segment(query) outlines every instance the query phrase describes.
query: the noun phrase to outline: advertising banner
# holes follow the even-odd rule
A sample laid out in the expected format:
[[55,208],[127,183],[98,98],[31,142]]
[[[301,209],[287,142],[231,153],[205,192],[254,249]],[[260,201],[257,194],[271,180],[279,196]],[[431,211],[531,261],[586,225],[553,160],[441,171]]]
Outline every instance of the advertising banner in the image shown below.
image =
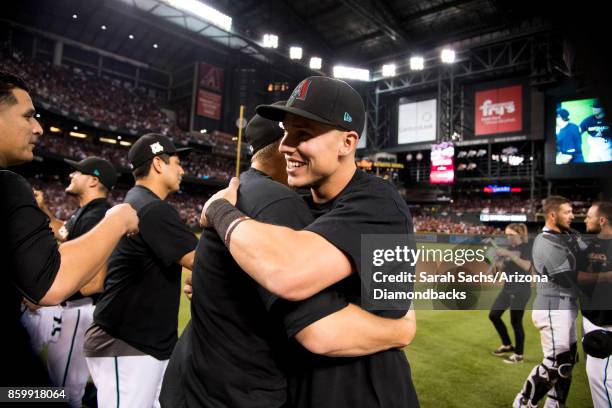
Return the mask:
[[523,130],[522,103],[522,85],[513,86],[482,91],[475,92],[475,135],[479,136],[513,132],[517,132]]

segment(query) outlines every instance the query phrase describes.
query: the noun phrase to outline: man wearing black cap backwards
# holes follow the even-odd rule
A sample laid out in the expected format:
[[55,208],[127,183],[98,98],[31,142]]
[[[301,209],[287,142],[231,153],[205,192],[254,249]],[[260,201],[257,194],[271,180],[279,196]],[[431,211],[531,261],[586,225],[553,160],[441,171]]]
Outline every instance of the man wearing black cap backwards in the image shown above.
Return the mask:
[[38,139],[42,134],[42,129],[35,116],[35,110],[26,85],[20,78],[5,72],[0,72],[0,255],[2,262],[0,269],[0,319],[3,325],[5,349],[18,364],[3,364],[0,368],[0,386],[14,385],[19,386],[45,385],[49,383],[46,373],[28,346],[28,336],[19,322],[20,304],[23,297],[34,303],[45,305],[58,304],[77,291],[92,278],[106,260],[122,235],[138,231],[138,220],[135,212],[127,203],[116,206],[107,213],[104,220],[85,236],[63,244],[59,248],[48,225],[49,220],[37,205],[30,186],[24,178],[5,168],[34,160],[33,149]]
[[[79,408],[89,376],[89,372],[83,352],[83,346],[85,331],[93,321],[94,299],[100,291],[101,293],[107,266],[103,265],[97,275],[59,307],[48,318],[53,319],[51,338],[48,344],[47,363],[51,380],[55,386],[66,388],[70,405]],[[48,208],[41,191],[35,191],[37,203],[50,219],[50,225],[57,239],[61,241],[73,240],[86,233],[98,224],[111,206],[107,200],[108,193],[114,187],[117,180],[117,172],[111,163],[99,157],[90,157],[78,162],[67,159],[64,161],[76,170],[70,174],[70,183],[65,193],[78,197],[79,207],[66,222],[57,219]]]
[[[325,77],[309,77],[298,85],[285,106],[259,106],[256,113],[273,120],[282,121],[286,133],[279,146],[287,161],[288,182],[291,187],[310,188],[312,195],[307,202],[318,218],[301,231],[249,219],[235,207],[238,182],[234,178],[228,188],[218,193],[207,202],[203,211],[202,223],[214,227],[241,268],[265,288],[277,296],[293,301],[306,299],[335,283],[336,299],[328,298],[339,310],[351,302],[360,305],[361,234],[409,234],[413,232],[412,222],[407,205],[390,183],[357,170],[354,159],[357,143],[364,126],[365,114],[363,102],[358,93],[345,82]],[[312,354],[305,350],[289,364],[297,369],[289,378],[289,390],[292,407],[416,407],[418,403],[405,354],[401,350],[381,347],[377,353],[359,357],[335,358]],[[293,321],[288,332],[309,350],[327,350],[330,340],[313,338],[307,321]],[[376,312],[387,317],[401,318],[406,311]],[[364,332],[346,329],[344,338],[363,337]]]
[[[347,307],[340,294],[330,289],[302,302],[290,302],[280,299],[261,287],[240,269],[214,229],[206,228],[198,245],[193,277],[192,320],[176,347],[165,375],[160,401],[163,407],[192,407],[223,406],[235,408],[279,408],[288,406],[287,373],[296,369],[296,363],[287,352],[287,335],[301,339],[299,331],[309,331],[310,341],[303,345],[313,352],[333,356],[360,356],[388,348],[404,346],[411,341],[415,328],[412,314],[405,319],[387,319],[370,314],[353,305]],[[287,182],[286,163],[278,148],[284,132],[277,122],[256,115],[248,124],[245,135],[253,150],[250,169],[242,174],[237,207],[256,220],[300,230],[315,220],[299,195],[282,184]],[[346,336],[350,331],[361,331],[361,336]],[[326,348],[311,348],[318,343],[325,343]]]
[[177,339],[178,314],[180,295],[181,266],[191,269],[197,240],[181,220],[177,211],[165,201],[169,194],[178,191],[183,174],[179,157],[186,149],[177,149],[169,138],[158,134],[146,134],[134,143],[128,154],[136,184],[126,195],[125,200],[137,210],[141,227],[139,233],[130,239],[122,239],[109,259],[104,289],[96,305],[93,325],[87,330],[84,349],[91,375],[97,388],[98,407],[151,407],[157,404],[163,374]]

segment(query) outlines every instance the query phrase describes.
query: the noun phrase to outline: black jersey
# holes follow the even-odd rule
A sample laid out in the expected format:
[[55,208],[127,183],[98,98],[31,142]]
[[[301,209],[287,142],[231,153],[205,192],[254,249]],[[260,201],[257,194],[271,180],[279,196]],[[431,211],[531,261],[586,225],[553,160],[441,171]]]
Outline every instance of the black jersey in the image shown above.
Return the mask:
[[[583,316],[589,319],[594,324],[600,326],[607,326],[612,325],[612,299],[610,295],[612,294],[612,283],[601,280],[593,284],[583,285],[582,289],[581,306]],[[578,270],[582,272],[598,274],[599,273],[612,272],[612,237],[605,239],[596,236],[589,245],[587,249],[579,259]]]
[[595,137],[601,137],[610,140],[611,136],[610,129],[605,117],[601,118],[596,118],[594,114],[585,119],[581,122],[580,127],[581,132],[587,132],[590,136]]
[[[67,231],[67,240],[73,240],[88,232],[98,224],[104,217],[107,210],[111,208],[111,206],[105,198],[97,198],[77,209],[68,219],[64,225]],[[79,291],[66,300],[71,301],[80,299],[84,297]],[[97,298],[98,294],[91,296],[93,298]]]
[[49,225],[49,219],[40,209],[35,200],[31,187],[24,178],[10,171],[0,169],[0,247],[2,262],[0,269],[0,315],[5,333],[5,348],[10,354],[12,361],[18,361],[18,364],[3,364],[0,370],[0,384],[4,386],[49,385],[47,374],[29,346],[29,337],[20,323],[20,307],[22,296],[36,303],[46,294],[54,281],[60,266],[60,256],[55,239]]
[[[530,275],[530,270],[526,271],[510,258],[506,258],[503,263],[501,270],[509,274],[513,275],[516,273],[520,275]],[[504,290],[514,292],[520,291],[531,292],[531,284],[528,282],[513,282],[504,282]],[[522,243],[516,248],[509,248],[510,251],[515,252],[515,255],[524,260],[531,260],[531,246],[527,243]]]
[[125,202],[130,204],[136,209],[139,219],[139,233],[130,238],[123,237],[108,260],[108,270],[103,289],[94,312],[94,323],[110,335],[123,341],[135,348],[160,360],[168,359],[177,340],[178,313],[181,289],[181,265],[177,263],[182,257],[193,250],[197,243],[196,237],[187,228],[175,209],[144,186],[136,185],[126,195]]
[[[289,388],[291,404],[295,407],[418,407],[418,401],[411,377],[411,370],[403,350],[393,349],[366,356],[341,358],[315,355],[296,344],[294,349],[295,371],[289,375]],[[326,299],[325,303],[347,301],[360,305],[361,301],[360,269],[361,265],[361,234],[413,234],[413,226],[408,206],[391,183],[357,170],[349,183],[335,199],[321,205],[309,200],[310,207],[319,218],[305,229],[320,235],[346,254],[355,268],[355,273],[331,287],[340,299]],[[378,315],[394,318],[403,317],[407,310],[375,311]],[[298,320],[293,322],[292,330],[295,334],[304,327]],[[313,297],[312,311],[317,310],[317,297]]]
[[[251,279],[236,263],[214,229],[205,229],[197,247],[193,276],[192,320],[179,342],[171,360],[168,370],[178,369],[175,378],[165,377],[161,400],[171,406],[176,406],[183,393],[188,407],[212,406],[262,408],[284,407],[287,399],[286,365],[293,365],[286,356],[287,340],[282,323],[282,318],[276,310],[275,305],[282,302]],[[263,222],[301,229],[313,220],[306,204],[296,193],[257,170],[252,168],[240,176],[241,181],[236,207],[253,218]],[[311,323],[345,305],[328,304],[315,312],[314,316],[301,316]],[[182,377],[183,384],[177,384],[177,377]],[[178,396],[168,394],[176,391]]]

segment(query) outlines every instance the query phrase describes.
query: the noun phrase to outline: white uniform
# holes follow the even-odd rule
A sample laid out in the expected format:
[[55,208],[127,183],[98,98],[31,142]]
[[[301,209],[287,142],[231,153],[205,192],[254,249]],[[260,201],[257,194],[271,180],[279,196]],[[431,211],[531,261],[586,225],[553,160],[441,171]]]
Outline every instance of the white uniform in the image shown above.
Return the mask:
[[53,335],[58,335],[61,318],[61,308],[57,306],[41,307],[31,312],[24,304],[22,311],[21,322],[28,333],[32,347],[35,353],[40,354],[44,345],[50,341]]
[[[607,408],[612,406],[612,364],[609,357],[602,359],[586,355],[586,367],[594,408]],[[587,318],[583,318],[583,327],[585,334],[595,330],[602,330],[612,331],[612,326],[598,326],[589,321]]]
[[533,304],[532,321],[540,333],[541,345],[544,357],[542,363],[533,368],[522,388],[514,400],[513,407],[536,407],[540,399],[546,396],[544,407],[549,408],[564,407],[571,383],[571,373],[576,357],[577,350],[576,327],[575,323],[578,310],[578,293],[574,286],[570,287],[555,282],[553,278],[560,282],[565,273],[575,271],[576,265],[575,253],[586,248],[586,244],[577,237],[569,234],[560,234],[546,228],[537,236],[533,245],[533,265],[536,272],[548,277],[548,282],[538,282],[537,287],[537,294]]
[[50,379],[55,386],[66,388],[66,393],[71,407],[81,407],[81,402],[89,376],[89,371],[83,351],[84,335],[93,320],[94,307],[90,296],[72,301],[68,301],[59,309],[61,314],[59,330],[56,329],[56,334],[49,343],[47,361]]
[[160,360],[148,355],[138,355],[136,356],[101,357],[87,357],[87,362],[96,386],[98,395],[98,408],[136,407],[149,408],[160,408],[159,398],[163,377],[169,360]]

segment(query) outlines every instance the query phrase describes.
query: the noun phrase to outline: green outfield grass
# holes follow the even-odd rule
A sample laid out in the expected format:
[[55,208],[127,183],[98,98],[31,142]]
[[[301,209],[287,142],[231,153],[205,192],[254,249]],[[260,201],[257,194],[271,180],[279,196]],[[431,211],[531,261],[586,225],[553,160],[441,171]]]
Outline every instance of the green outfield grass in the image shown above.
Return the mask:
[[[531,322],[530,311],[526,312],[524,319],[526,334],[525,363],[513,365],[505,364],[501,358],[492,355],[491,351],[500,345],[500,341],[492,325],[489,321],[487,311],[442,311],[422,310],[417,312],[417,334],[415,340],[406,350],[412,369],[414,382],[423,408],[441,408],[510,407],[514,397],[519,390],[530,371],[542,359],[538,333]],[[584,354],[580,348],[580,360],[574,369],[574,378],[567,406],[571,408],[591,407],[592,405],[585,369]],[[189,320],[190,313],[188,300],[183,294],[179,317],[179,333]],[[503,315],[506,322],[509,316]]]

